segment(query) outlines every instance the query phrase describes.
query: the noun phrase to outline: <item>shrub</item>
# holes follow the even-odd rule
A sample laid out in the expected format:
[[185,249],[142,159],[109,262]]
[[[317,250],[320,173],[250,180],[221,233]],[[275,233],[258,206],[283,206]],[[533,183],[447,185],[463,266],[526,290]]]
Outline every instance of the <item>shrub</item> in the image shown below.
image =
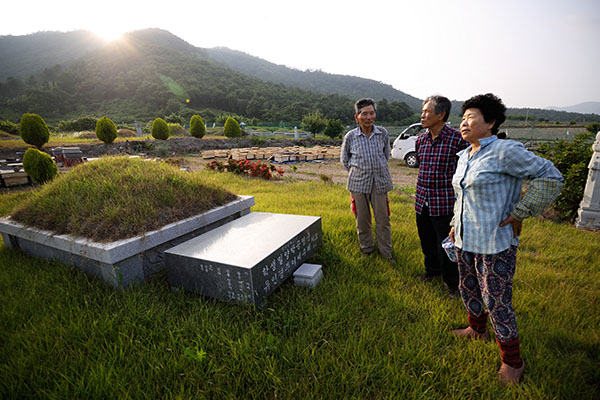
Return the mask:
[[586,130],[591,133],[595,135],[599,132],[600,132],[600,122],[593,122],[585,126]]
[[19,126],[16,124],[12,122],[8,121],[0,120],[0,131],[2,131],[12,135],[19,135]]
[[164,118],[167,123],[180,124],[180,126],[183,122],[184,121],[183,118],[175,113],[171,113],[171,114]]
[[255,177],[260,177],[267,180],[272,178],[272,172],[277,172],[281,176],[285,173],[281,167],[278,168],[271,164],[259,161],[253,162],[246,159],[238,160],[228,159],[227,164],[214,160],[206,165],[206,169],[216,170],[221,172],[226,171],[238,174],[248,174]]
[[556,167],[563,175],[564,179],[564,187],[555,202],[554,207],[558,212],[559,218],[571,221],[575,218],[584,193],[587,176],[587,167],[592,155],[592,151],[591,146],[595,136],[591,133],[577,134],[575,140],[571,142],[560,140],[549,144],[545,142],[539,146],[538,151],[542,156],[552,161]]
[[169,130],[170,136],[181,136],[185,135],[186,131],[180,123],[167,123]]
[[239,124],[234,118],[230,117],[226,120],[224,127],[224,135],[229,138],[233,138],[242,136],[241,135],[241,129]]
[[48,127],[42,117],[36,114],[26,113],[22,116],[19,128],[21,138],[28,144],[41,148],[44,144],[48,142],[50,136]]
[[50,155],[33,148],[29,148],[25,153],[23,159],[23,166],[25,171],[33,181],[39,184],[43,184],[52,180],[57,175],[58,169]]
[[96,136],[102,141],[107,144],[112,143],[116,138],[118,133],[115,125],[113,121],[107,117],[102,117],[97,121],[95,129]]
[[64,121],[60,121],[58,125],[57,130],[61,132],[92,131],[96,129],[97,123],[97,119],[93,117],[89,116],[84,116],[74,120]]
[[191,136],[198,138],[202,138],[205,136],[206,132],[206,128],[203,120],[201,116],[199,115],[193,115],[190,120],[190,132]]
[[161,118],[156,118],[153,123],[152,125],[151,132],[152,136],[156,139],[165,140],[167,140],[169,136],[169,128],[167,122],[165,121]]

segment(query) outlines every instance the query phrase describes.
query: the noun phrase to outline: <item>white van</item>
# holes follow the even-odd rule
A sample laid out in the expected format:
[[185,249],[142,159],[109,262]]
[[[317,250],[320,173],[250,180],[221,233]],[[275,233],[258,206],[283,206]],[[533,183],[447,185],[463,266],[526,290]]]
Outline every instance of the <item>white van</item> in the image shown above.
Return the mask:
[[408,167],[415,168],[419,166],[415,150],[415,144],[417,137],[423,130],[421,123],[415,123],[406,128],[394,141],[392,147],[391,154],[391,158],[404,160]]

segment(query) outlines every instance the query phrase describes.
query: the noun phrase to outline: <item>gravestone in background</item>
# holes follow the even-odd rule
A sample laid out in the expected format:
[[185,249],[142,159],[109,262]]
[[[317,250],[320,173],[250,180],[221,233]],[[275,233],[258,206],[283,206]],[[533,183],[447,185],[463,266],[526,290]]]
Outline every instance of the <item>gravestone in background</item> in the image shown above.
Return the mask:
[[137,122],[135,122],[135,125],[137,137],[142,137],[143,135],[141,123]]
[[580,204],[576,221],[576,227],[596,230],[600,229],[600,132],[598,132],[594,144],[592,145],[593,153],[588,168],[589,168],[588,177],[583,198]]
[[322,238],[321,217],[254,212],[249,214],[165,251],[165,261],[169,282],[173,289],[179,288],[217,299],[262,305],[268,296],[278,287],[303,263],[315,254]]

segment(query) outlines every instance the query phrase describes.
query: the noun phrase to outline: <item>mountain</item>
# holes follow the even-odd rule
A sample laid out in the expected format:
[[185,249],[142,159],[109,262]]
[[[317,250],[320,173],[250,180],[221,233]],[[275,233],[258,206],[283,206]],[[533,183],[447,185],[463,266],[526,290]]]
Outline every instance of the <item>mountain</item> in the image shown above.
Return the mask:
[[[240,52],[223,48],[209,49],[198,48],[165,30],[145,29],[127,33],[119,41],[105,42],[86,31],[62,32],[40,32],[32,35],[0,37],[0,71],[5,80],[0,79],[0,119],[17,122],[23,113],[30,112],[40,114],[51,123],[87,115],[99,117],[105,115],[116,121],[150,121],[157,117],[173,116],[183,122],[198,112],[208,122],[213,122],[222,114],[242,116],[247,123],[264,122],[280,125],[284,123],[298,125],[305,115],[320,110],[326,118],[339,119],[345,124],[353,123],[353,104],[357,97],[368,96],[378,99],[378,121],[390,124],[408,124],[414,121],[414,112],[420,109],[421,100],[405,94],[384,83],[356,77],[330,74],[319,71],[301,71],[274,64]],[[600,120],[598,115],[534,109],[508,109],[509,114],[526,114],[551,121],[569,121],[586,122]],[[453,113],[459,113],[460,101],[454,101]]]
[[24,79],[32,75],[39,74],[43,69],[74,60],[105,46],[106,42],[89,32],[80,30],[69,32],[40,32],[23,36],[0,36],[0,81],[4,80],[9,77]]
[[272,63],[246,53],[222,47],[206,49],[207,55],[212,59],[242,73],[264,80],[283,84],[321,93],[335,93],[355,99],[362,97],[369,97],[391,101],[405,102],[416,112],[421,112],[422,100],[395,89],[390,85],[372,80],[353,76],[332,74],[321,71],[303,71]]
[[560,111],[572,112],[588,114],[594,113],[600,115],[600,102],[586,102],[566,107],[562,107],[550,106],[545,108]]

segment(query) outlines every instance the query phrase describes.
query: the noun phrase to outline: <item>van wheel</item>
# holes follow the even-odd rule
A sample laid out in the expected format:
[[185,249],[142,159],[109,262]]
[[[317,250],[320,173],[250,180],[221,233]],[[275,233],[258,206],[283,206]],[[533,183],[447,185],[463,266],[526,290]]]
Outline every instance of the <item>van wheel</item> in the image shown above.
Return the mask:
[[419,165],[415,152],[410,152],[405,158],[405,162],[408,167],[413,168],[417,168]]

